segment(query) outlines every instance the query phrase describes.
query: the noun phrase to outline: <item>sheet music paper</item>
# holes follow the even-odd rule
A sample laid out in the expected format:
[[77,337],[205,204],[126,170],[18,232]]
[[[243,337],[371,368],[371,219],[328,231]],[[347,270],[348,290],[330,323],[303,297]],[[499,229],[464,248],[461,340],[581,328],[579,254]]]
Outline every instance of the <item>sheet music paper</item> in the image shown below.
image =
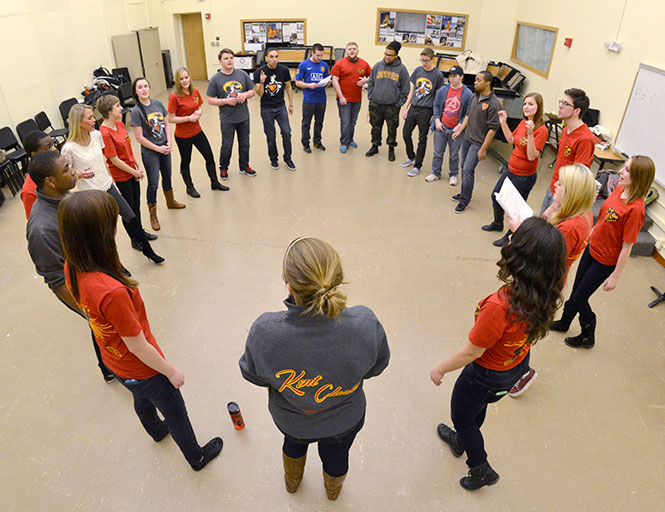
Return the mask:
[[321,87],[327,85],[332,79],[332,75],[328,75],[328,76],[324,78],[320,81],[317,83],[317,87]]
[[522,197],[509,178],[506,177],[499,192],[495,194],[496,199],[507,215],[512,219],[516,219],[520,218],[522,221],[527,218],[533,216],[533,211]]

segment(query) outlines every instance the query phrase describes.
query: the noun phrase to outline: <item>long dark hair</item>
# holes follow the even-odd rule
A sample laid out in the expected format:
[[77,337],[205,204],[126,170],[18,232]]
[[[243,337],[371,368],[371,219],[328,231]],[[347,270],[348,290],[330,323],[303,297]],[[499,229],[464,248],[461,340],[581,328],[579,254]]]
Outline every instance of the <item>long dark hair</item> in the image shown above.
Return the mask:
[[59,231],[65,258],[67,262],[72,295],[78,301],[80,297],[77,276],[78,272],[102,272],[112,277],[123,284],[134,289],[139,284],[123,274],[115,242],[115,234],[119,210],[116,200],[106,192],[98,190],[88,190],[70,194],[59,203],[58,214]]
[[561,292],[564,284],[566,247],[564,238],[559,230],[540,217],[532,217],[525,220],[513,234],[510,243],[501,249],[501,258],[497,264],[499,268],[498,276],[505,284],[504,288],[509,304],[508,315],[514,315],[518,322],[524,322],[527,326],[527,343],[534,344],[546,335],[555,313],[562,301]]

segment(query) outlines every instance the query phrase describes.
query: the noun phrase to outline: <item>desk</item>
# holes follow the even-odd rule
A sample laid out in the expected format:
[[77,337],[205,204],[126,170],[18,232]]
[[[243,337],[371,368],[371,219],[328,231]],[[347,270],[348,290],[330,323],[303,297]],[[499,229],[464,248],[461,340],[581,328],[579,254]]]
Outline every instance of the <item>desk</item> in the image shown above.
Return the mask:
[[624,156],[610,148],[604,150],[596,147],[594,151],[594,158],[599,161],[599,170],[603,170],[605,163],[621,163],[626,161],[626,158]]

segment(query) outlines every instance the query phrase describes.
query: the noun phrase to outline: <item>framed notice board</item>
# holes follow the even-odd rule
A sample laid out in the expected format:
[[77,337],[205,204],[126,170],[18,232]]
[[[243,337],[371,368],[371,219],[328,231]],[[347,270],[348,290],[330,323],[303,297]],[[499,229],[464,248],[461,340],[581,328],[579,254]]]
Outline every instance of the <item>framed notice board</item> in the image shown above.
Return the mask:
[[559,28],[517,21],[512,52],[511,60],[544,77],[548,78]]
[[443,49],[464,51],[469,16],[465,14],[426,11],[406,10],[387,8],[377,8],[376,45],[389,43],[394,40],[398,41],[404,46],[410,47],[431,48],[435,50]]
[[262,19],[260,20],[241,20],[241,31],[243,43],[272,43],[298,45],[306,45],[306,19]]

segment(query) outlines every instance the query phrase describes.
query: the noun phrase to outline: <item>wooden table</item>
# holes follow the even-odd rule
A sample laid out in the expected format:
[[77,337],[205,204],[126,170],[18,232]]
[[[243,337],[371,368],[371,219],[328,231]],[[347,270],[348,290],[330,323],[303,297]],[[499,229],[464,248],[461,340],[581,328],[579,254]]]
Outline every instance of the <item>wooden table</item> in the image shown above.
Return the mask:
[[599,170],[603,170],[605,163],[621,163],[627,161],[626,157],[612,149],[604,149],[595,148],[594,152],[594,156],[599,162]]

